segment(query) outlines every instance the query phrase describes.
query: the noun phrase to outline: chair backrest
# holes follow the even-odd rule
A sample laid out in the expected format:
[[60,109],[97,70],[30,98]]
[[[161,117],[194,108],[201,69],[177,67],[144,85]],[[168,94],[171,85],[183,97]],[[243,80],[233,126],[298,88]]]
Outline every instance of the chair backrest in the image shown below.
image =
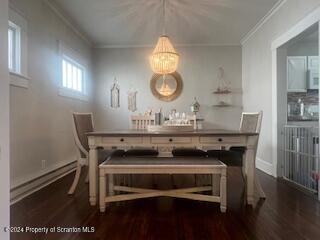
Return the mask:
[[254,156],[254,160],[256,157],[257,151],[260,133],[262,120],[263,113],[261,110],[260,112],[246,113],[247,112],[242,113],[242,116],[240,126],[240,131],[245,132],[252,132],[257,133],[259,134],[257,138],[256,137]]
[[155,125],[155,115],[132,115],[131,118],[131,128],[134,129],[148,129],[146,128],[150,125]]
[[192,124],[193,124],[195,131],[197,128],[197,118],[196,114],[191,114],[193,115],[188,115],[187,118],[191,123]]
[[86,135],[86,133],[94,131],[93,118],[92,113],[74,113],[72,114],[73,120],[73,130],[75,142],[78,149],[82,158],[87,158],[88,156],[89,150],[88,139]]
[[260,133],[261,128],[262,116],[263,115],[262,111],[258,112],[254,112],[250,113],[246,112],[242,113],[241,121],[240,126],[240,131],[244,132],[259,133]]

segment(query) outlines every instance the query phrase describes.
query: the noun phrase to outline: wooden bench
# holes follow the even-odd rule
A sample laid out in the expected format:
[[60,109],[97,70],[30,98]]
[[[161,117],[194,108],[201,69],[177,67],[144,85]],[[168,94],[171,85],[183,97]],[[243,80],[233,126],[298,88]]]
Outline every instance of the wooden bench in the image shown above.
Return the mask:
[[[99,165],[100,187],[100,211],[105,213],[106,203],[144,198],[165,196],[211,202],[216,202],[220,203],[220,208],[221,212],[225,212],[227,208],[227,180],[226,176],[227,172],[227,166],[218,160],[211,158],[205,158],[201,159],[192,157],[187,158],[161,157],[122,157],[118,158],[112,158]],[[148,189],[114,185],[114,174],[210,174],[220,176],[220,188],[218,197],[213,192],[218,190],[212,188],[218,184],[213,184],[209,186],[194,187],[188,188],[165,190]],[[108,174],[108,195],[106,195],[106,178]],[[115,195],[115,191],[127,192],[130,194],[125,194]],[[211,191],[212,195],[199,194],[201,193],[206,191]],[[212,177],[213,181],[218,178]]]

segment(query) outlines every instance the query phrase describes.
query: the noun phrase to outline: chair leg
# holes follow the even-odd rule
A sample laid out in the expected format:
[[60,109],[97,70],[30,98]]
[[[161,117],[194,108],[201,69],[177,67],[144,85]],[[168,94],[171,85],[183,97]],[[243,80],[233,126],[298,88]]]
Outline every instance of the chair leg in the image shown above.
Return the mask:
[[174,189],[177,189],[177,185],[175,184],[174,175],[172,174],[170,174],[172,186]]
[[86,176],[85,183],[89,183],[89,171],[88,171]]
[[133,175],[131,174],[129,175],[128,176],[128,186],[131,187],[133,186]]
[[255,187],[256,191],[258,194],[259,198],[264,199],[266,199],[266,196],[263,190],[257,175],[255,171]]
[[247,204],[246,191],[247,190],[246,187],[247,186],[246,182],[247,184],[245,169],[244,165],[241,167],[240,168],[241,175],[243,182],[244,185],[242,193],[243,204],[245,205]]
[[156,188],[157,190],[158,186],[156,182],[155,176],[156,175],[152,174],[152,185],[155,190]]
[[78,162],[77,166],[74,180],[68,192],[69,196],[70,195],[74,193],[79,181],[81,173],[81,169],[82,167]]

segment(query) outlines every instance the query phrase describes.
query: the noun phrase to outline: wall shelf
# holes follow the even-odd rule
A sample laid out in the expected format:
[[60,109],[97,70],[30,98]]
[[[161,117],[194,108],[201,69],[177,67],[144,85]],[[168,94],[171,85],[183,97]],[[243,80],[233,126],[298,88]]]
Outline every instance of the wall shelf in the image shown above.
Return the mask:
[[212,105],[212,107],[219,108],[241,108],[242,110],[242,106],[240,106],[229,104],[215,104],[217,105]]
[[229,90],[225,90],[221,91],[222,90],[216,90],[218,91],[214,91],[213,94],[230,94],[233,93]]

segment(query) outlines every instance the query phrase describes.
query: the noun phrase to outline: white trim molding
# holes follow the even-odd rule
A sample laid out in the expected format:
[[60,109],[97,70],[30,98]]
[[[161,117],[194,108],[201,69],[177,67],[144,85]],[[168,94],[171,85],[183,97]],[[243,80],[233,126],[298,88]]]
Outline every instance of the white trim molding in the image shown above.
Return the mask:
[[83,93],[66,88],[62,87],[60,87],[58,93],[58,95],[64,97],[72,99],[79,100],[87,102],[89,101],[89,99],[88,95],[83,94]]
[[[271,121],[272,127],[272,144],[271,142],[272,148],[273,176],[277,178],[277,172],[278,152],[278,101],[278,94],[277,73],[277,51],[273,49],[272,54],[272,80],[271,84],[272,92],[272,123]],[[273,80],[276,79],[276,81]]]
[[[109,44],[111,45],[106,44],[102,44],[100,45],[95,45],[94,48],[101,49],[117,49],[136,48],[154,48],[155,45],[150,44],[146,44],[140,45],[139,44],[135,45],[115,45]],[[229,43],[223,44],[202,44],[198,43],[200,44],[175,44],[175,46],[179,48],[180,47],[241,47],[241,45],[239,44],[227,44]]]
[[87,34],[80,31],[79,30],[80,28],[68,17],[66,15],[56,4],[49,0],[43,0],[44,3],[60,18],[66,25],[72,29],[75,34],[76,34],[82,39],[91,47],[93,46],[93,42],[91,40],[87,35]]
[[273,164],[270,163],[265,161],[262,159],[257,157],[256,160],[256,168],[257,168],[262,171],[270,175],[273,175]]
[[286,32],[274,40],[271,45],[271,50],[277,49],[277,48],[281,46],[287,42],[291,39],[297,36],[305,30],[320,21],[320,7],[317,7],[317,8],[297,23]]
[[[74,171],[76,167],[76,161],[71,161],[58,165],[47,171],[43,173],[37,174],[19,181],[20,182],[11,187],[10,194],[10,204],[13,204],[19,201],[33,193],[56,181],[61,178]],[[68,190],[66,187],[66,192]]]
[[274,14],[285,4],[287,0],[279,0],[272,8],[257,24],[245,35],[241,41],[241,45],[243,45],[259,30]]
[[21,74],[13,72],[9,72],[10,76],[10,85],[12,86],[19,87],[27,89],[29,88],[29,82],[30,78]]

